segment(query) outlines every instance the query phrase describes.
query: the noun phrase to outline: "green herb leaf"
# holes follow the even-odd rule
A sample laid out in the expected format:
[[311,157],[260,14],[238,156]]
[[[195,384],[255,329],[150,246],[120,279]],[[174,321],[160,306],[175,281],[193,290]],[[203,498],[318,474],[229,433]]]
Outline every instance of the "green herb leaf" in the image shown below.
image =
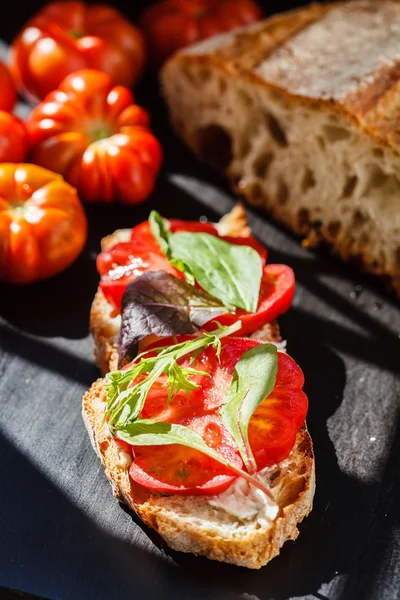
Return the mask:
[[156,421],[155,420],[138,420],[123,427],[118,429],[118,438],[132,445],[145,446],[179,444],[199,451],[215,460],[226,467],[237,475],[243,477],[260,489],[270,497],[273,498],[272,494],[268,487],[259,479],[253,477],[244,471],[228,461],[220,454],[207,445],[202,437],[196,432],[188,427],[182,425]]
[[[107,406],[106,417],[110,417],[108,423],[111,433],[116,429],[123,427],[137,419],[144,405],[148,392],[152,386],[162,374],[166,374],[168,378],[168,398],[170,399],[181,390],[189,393],[198,387],[191,379],[192,375],[200,374],[209,375],[189,367],[181,367],[177,361],[182,357],[200,352],[208,346],[214,347],[218,354],[220,347],[220,338],[230,335],[240,329],[242,322],[238,322],[229,327],[221,327],[211,333],[205,333],[200,337],[167,347],[154,348],[150,352],[156,356],[148,356],[149,352],[145,352],[137,357],[135,362],[127,370],[111,372],[106,376],[107,394]],[[132,386],[130,385],[139,378],[139,382]]]
[[262,260],[257,251],[252,247],[232,244],[206,233],[197,233],[185,232],[169,233],[168,228],[168,222],[159,215],[156,211],[152,211],[149,218],[150,227],[162,250],[169,261],[178,269],[184,273],[187,280],[191,285],[195,281],[210,294],[218,298],[227,306],[238,307],[250,312],[256,312],[258,303],[262,274]]
[[206,233],[196,233],[180,232],[169,236],[169,244],[173,257],[182,261],[189,269],[194,278],[202,288],[212,295],[223,301],[225,305],[231,305],[254,313],[257,309],[262,273],[262,262],[258,252],[249,246],[241,246],[232,244]]
[[150,214],[148,219],[150,228],[160,247],[163,253],[164,253],[169,261],[172,257],[169,245],[169,222],[160,215],[157,211],[153,210]]
[[272,391],[275,384],[278,366],[277,348],[272,344],[260,344],[243,353],[235,368],[231,384],[224,401],[220,414],[221,420],[236,442],[245,466],[250,473],[257,473],[257,465],[250,447],[248,436],[248,428],[251,417],[259,405]]

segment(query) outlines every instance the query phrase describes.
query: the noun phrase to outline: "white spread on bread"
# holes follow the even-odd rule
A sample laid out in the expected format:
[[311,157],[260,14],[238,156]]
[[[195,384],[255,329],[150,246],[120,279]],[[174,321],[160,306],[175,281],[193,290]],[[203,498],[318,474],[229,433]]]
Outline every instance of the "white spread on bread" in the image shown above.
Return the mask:
[[242,520],[256,521],[264,528],[268,528],[275,519],[279,511],[278,505],[259,489],[252,485],[241,477],[238,477],[229,488],[220,494],[209,499],[209,503],[216,508],[220,508],[232,515]]

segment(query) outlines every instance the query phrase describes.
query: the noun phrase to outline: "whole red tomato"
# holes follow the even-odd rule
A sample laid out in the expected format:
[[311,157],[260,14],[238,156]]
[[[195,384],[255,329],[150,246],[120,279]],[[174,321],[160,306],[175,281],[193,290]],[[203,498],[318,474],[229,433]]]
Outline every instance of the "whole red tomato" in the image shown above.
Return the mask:
[[68,74],[76,70],[89,67],[102,70],[109,74],[115,84],[132,85],[143,70],[145,59],[145,48],[142,34],[135,26],[131,24],[113,7],[102,5],[87,5],[81,1],[52,2],[38,12],[22,30],[12,44],[11,55],[12,70],[18,86],[32,96],[40,99],[57,87]]
[[87,226],[86,217],[75,189],[64,181],[60,175],[31,164],[12,164],[2,163],[0,167],[0,280],[16,283],[27,283],[48,278],[62,271],[76,259],[82,250],[87,236]]
[[141,24],[147,38],[149,49],[153,62],[160,64],[166,60],[172,53],[179,49],[195,42],[261,19],[262,13],[256,2],[252,0],[162,0],[144,11],[141,20]]
[[29,139],[27,131],[23,122],[18,118],[9,113],[0,110],[0,162],[20,162],[24,160],[27,151]]
[[149,116],[145,110],[134,104],[133,94],[128,88],[121,86],[113,87],[110,77],[103,72],[87,69],[71,74],[62,82],[57,90],[51,93],[32,112],[27,124],[31,140],[33,162],[60,173],[77,188],[81,197],[90,202],[98,201],[111,202],[117,200],[129,204],[141,203],[152,192],[162,159],[162,147],[148,128]]
[[12,76],[9,70],[5,64],[0,61],[0,109],[8,112],[11,111],[15,104],[16,100],[16,93],[14,84]]

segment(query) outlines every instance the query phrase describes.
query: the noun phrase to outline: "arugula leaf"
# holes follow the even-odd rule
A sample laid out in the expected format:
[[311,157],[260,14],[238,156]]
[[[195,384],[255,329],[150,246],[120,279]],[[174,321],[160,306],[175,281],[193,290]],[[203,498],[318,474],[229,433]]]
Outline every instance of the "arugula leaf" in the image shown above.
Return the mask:
[[244,463],[250,473],[257,473],[257,465],[250,447],[248,436],[248,428],[251,417],[261,402],[271,393],[275,384],[278,366],[277,348],[272,344],[260,344],[244,352],[236,365],[230,387],[225,397],[220,416],[222,422],[235,440]]
[[129,283],[124,294],[121,313],[122,321],[119,342],[119,366],[127,363],[136,355],[138,342],[148,335],[152,334],[158,337],[167,337],[176,335],[192,333],[210,320],[229,311],[219,300],[164,271],[148,271]]
[[159,215],[156,211],[152,211],[149,218],[151,229],[163,252],[171,264],[183,272],[187,280],[192,284],[194,279],[205,290],[210,294],[218,298],[227,306],[241,308],[252,313],[257,310],[262,273],[262,261],[257,251],[249,246],[241,246],[229,243],[215,236],[205,233],[182,232],[172,233],[168,232],[168,222]]
[[179,444],[199,451],[215,460],[229,469],[237,475],[246,479],[273,499],[272,491],[258,478],[253,477],[235,465],[231,463],[219,453],[207,445],[201,435],[188,427],[177,424],[173,424],[146,419],[147,420],[138,420],[118,429],[118,437],[128,443],[134,445],[143,446],[162,445]]
[[[168,400],[181,390],[189,392],[199,387],[189,378],[196,374],[209,374],[187,367],[181,367],[177,361],[187,355],[193,355],[209,346],[215,347],[218,355],[221,344],[220,339],[238,331],[242,325],[239,321],[228,327],[221,327],[215,331],[206,333],[194,339],[182,342],[169,347],[163,347],[152,349],[150,358],[146,351],[137,357],[135,362],[126,370],[111,372],[106,376],[107,394],[107,408],[105,418],[109,417],[108,425],[111,433],[117,428],[125,426],[137,419],[144,405],[149,390],[162,373],[168,376]],[[131,386],[135,380],[139,380],[135,385]]]

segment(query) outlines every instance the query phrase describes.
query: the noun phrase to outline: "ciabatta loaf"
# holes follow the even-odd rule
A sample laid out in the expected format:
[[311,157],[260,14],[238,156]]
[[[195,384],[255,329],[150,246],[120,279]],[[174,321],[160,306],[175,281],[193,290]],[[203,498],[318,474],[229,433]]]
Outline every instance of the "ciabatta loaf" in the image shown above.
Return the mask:
[[388,0],[357,0],[347,3],[319,5],[315,4],[293,12],[276,16],[258,24],[208,40],[177,54],[163,67],[162,82],[173,125],[179,134],[198,155],[226,172],[235,186],[252,204],[266,208],[278,220],[306,238],[306,244],[328,243],[343,259],[353,259],[370,272],[383,276],[400,296],[400,2]]

